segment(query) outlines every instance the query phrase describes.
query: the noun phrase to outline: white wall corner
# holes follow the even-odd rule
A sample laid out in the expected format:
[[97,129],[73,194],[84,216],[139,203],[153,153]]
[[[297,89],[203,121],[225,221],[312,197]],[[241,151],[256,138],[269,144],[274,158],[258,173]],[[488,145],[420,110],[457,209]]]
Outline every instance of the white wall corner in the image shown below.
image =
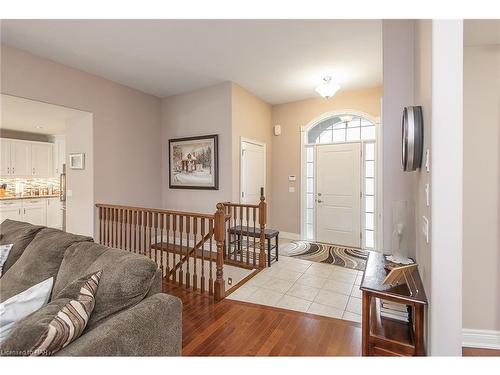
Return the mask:
[[463,192],[463,40],[463,20],[434,20],[432,30],[432,139],[431,152],[433,156],[432,181],[432,192],[433,204],[431,208],[431,248],[433,249],[431,261],[430,321],[429,347],[431,355],[461,356],[462,352],[462,250],[463,224],[462,220]]
[[496,349],[500,349],[500,331],[488,330],[462,329],[462,343],[463,347],[479,348]]

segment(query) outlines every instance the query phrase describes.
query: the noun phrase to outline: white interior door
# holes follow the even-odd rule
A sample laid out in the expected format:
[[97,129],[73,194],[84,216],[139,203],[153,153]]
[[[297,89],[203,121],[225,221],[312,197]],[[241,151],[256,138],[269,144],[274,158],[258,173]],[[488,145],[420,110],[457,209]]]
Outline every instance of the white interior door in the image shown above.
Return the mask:
[[361,154],[360,143],[348,143],[344,144],[317,145],[316,180],[316,191],[317,195],[316,206],[316,239],[320,242],[356,247],[360,247],[361,243],[360,233],[361,177]]
[[241,165],[240,169],[241,177],[241,182],[240,202],[247,204],[258,204],[260,200],[261,188],[265,187],[266,169],[266,152],[264,144],[256,143],[250,141],[242,140],[241,143]]

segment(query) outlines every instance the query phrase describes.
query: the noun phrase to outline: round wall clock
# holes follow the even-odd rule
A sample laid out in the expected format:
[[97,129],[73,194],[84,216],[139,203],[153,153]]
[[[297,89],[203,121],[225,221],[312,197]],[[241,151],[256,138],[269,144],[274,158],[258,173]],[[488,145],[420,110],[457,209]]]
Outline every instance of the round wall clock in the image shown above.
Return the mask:
[[402,162],[404,171],[414,171],[421,167],[423,148],[423,125],[422,106],[409,106],[404,108],[402,122]]

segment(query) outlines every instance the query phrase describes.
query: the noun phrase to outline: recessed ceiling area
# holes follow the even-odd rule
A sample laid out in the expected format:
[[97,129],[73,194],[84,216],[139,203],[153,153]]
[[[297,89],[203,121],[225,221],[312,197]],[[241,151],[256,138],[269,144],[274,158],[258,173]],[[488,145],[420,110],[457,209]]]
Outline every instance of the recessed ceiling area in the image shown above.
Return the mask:
[[1,39],[3,43],[114,81],[159,97],[180,94],[227,81],[236,82],[270,104],[284,103],[318,96],[314,90],[321,82],[322,77],[329,74],[345,90],[382,86],[382,25],[380,20],[1,20]]
[[0,128],[3,130],[13,130],[19,132],[50,135],[57,135],[65,133],[67,121],[74,120],[89,113],[83,111],[45,103],[28,99],[2,94],[1,97],[1,121]]

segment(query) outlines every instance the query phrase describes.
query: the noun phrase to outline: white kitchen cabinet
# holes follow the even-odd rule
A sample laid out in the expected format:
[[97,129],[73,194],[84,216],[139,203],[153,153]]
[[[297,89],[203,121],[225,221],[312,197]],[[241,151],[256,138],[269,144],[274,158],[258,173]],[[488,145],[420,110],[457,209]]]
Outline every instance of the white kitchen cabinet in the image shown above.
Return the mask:
[[0,139],[0,173],[3,177],[4,176],[10,175],[11,161],[11,143],[9,140],[5,139]]
[[53,144],[46,142],[36,142],[2,138],[0,146],[1,147],[0,174],[5,177],[48,177],[53,176],[54,172],[53,161]]
[[30,142],[21,141],[6,139],[1,139],[1,174],[3,176],[10,176],[14,177],[31,175],[31,146]]
[[0,201],[0,223],[7,219],[15,220],[18,221],[22,221],[22,203],[17,201],[11,200],[13,201]]
[[58,177],[59,175],[63,173],[63,166],[66,162],[65,141],[65,135],[55,136],[53,158],[54,176]]
[[46,226],[59,229],[62,229],[63,223],[63,209],[62,202],[57,198],[47,198],[46,222]]
[[32,176],[41,177],[53,176],[52,158],[53,152],[53,144],[49,143],[31,143],[31,158]]
[[0,222],[2,222],[6,219],[10,219],[14,220],[27,222],[36,225],[46,225],[47,221],[47,199],[43,198],[38,198],[34,199],[8,200],[0,201]]
[[36,225],[46,225],[47,221],[46,206],[46,199],[31,199],[23,201],[23,221]]

